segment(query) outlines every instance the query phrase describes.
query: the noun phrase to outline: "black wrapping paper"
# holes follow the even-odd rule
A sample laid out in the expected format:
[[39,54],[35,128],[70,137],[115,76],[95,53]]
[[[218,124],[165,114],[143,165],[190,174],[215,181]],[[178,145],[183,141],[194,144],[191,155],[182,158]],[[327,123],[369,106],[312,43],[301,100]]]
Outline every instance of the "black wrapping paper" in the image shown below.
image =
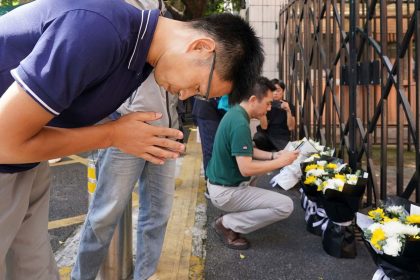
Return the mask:
[[[392,279],[397,280],[420,280],[420,261],[412,258],[406,257],[402,254],[401,256],[395,257],[383,254],[379,254],[374,251],[369,242],[364,239],[364,242],[376,265],[384,271],[385,275]],[[409,247],[405,246],[404,250]]]
[[330,220],[322,236],[322,243],[324,251],[328,254],[335,257],[340,258],[355,258],[357,254],[356,243],[354,232],[354,227],[352,224],[348,226],[344,226],[336,224]]
[[304,182],[304,178],[302,178],[301,183],[301,187],[306,196],[310,199],[314,201],[318,198],[317,197],[321,196],[323,194],[319,191],[317,191],[318,187],[315,185],[307,185],[302,182]]
[[349,185],[345,184],[342,192],[336,190],[330,189],[325,190],[323,198],[323,202],[324,208],[329,218],[330,219],[335,222],[341,223],[353,220],[355,214],[358,210],[366,187],[366,185]]

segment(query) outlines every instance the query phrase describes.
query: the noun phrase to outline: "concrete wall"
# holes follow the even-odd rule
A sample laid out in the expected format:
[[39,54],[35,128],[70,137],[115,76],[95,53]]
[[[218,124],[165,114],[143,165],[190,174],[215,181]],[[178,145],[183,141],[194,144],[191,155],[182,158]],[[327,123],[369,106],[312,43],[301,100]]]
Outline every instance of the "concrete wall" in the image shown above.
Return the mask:
[[269,78],[277,78],[284,79],[278,76],[278,57],[279,49],[278,40],[279,33],[278,26],[278,16],[281,9],[287,2],[287,0],[246,0],[247,8],[243,13],[251,25],[255,30],[257,34],[262,40],[265,52],[265,61],[263,69],[263,75]]

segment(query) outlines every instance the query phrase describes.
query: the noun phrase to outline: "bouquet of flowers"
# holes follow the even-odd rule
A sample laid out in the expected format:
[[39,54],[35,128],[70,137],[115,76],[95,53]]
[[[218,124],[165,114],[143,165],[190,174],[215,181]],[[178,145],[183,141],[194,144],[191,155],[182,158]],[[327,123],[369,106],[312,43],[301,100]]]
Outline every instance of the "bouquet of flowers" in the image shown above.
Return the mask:
[[391,206],[384,209],[378,208],[369,212],[369,217],[373,218],[374,222],[364,230],[365,239],[370,242],[374,249],[384,253],[384,254],[396,257],[402,255],[403,247],[407,242],[420,240],[420,229],[417,225],[413,225],[412,222],[415,221],[420,222],[420,215],[416,214],[407,216],[403,207],[401,206]]
[[[357,212],[357,224],[363,231],[363,237],[368,248],[372,255],[375,262],[379,267],[374,277],[380,280],[379,276],[395,279],[420,279],[420,207],[413,206],[406,200],[399,198],[391,198],[382,206],[368,212],[368,216]],[[407,210],[409,204],[411,210]]]
[[[311,156],[311,157],[301,163],[302,177],[302,187],[306,195],[311,197],[313,196],[317,197],[324,188],[332,187],[334,183],[338,183],[337,187],[342,185],[339,179],[343,176],[340,174],[347,172],[347,164],[343,164],[341,159],[331,157],[321,156],[319,154],[315,154]],[[309,162],[308,159],[314,159]]]
[[345,258],[352,258],[356,256],[356,246],[352,222],[356,212],[357,212],[367,184],[368,174],[360,169],[353,173],[350,167],[340,159],[327,155],[314,154],[301,163],[302,176],[301,201],[302,206],[305,210],[305,218],[307,225],[307,230],[312,233],[322,236],[323,248],[329,254],[336,257]]
[[285,190],[289,190],[297,184],[302,175],[301,170],[300,164],[312,154],[333,155],[334,151],[326,147],[319,144],[319,143],[305,137],[299,141],[289,142],[288,145],[283,149],[287,151],[299,150],[300,154],[296,160],[291,164],[279,170],[279,174],[273,177],[270,182],[273,187],[278,186]]
[[358,210],[365,190],[368,178],[368,173],[358,169],[355,173],[343,174],[335,174],[333,178],[326,180],[321,186],[323,194],[323,203],[325,211],[328,217],[327,225],[323,233],[322,240],[324,250],[330,255],[341,258],[353,258],[357,255],[355,238],[354,233],[353,221],[355,214]]
[[301,182],[301,205],[305,212],[305,220],[307,224],[307,230],[312,233],[321,236],[326,225],[327,217],[326,213],[323,207],[321,185],[322,187],[322,183],[335,175],[332,173],[341,171],[342,160],[328,155],[322,155],[319,153],[315,153],[301,163],[301,169],[302,173]]

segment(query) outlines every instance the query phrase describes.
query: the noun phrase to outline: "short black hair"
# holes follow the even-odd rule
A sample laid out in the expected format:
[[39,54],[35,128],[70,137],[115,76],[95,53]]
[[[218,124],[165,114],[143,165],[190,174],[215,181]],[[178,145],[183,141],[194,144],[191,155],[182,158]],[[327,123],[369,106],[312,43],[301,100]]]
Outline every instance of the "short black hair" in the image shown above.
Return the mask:
[[248,100],[252,95],[256,96],[258,101],[260,101],[266,97],[268,93],[269,90],[272,91],[276,90],[276,87],[274,85],[268,78],[261,76],[262,77],[258,77],[258,78],[252,89],[251,93],[246,96],[243,100]]
[[285,90],[286,86],[286,85],[283,80],[280,80],[275,78],[270,81],[275,85],[277,85],[281,87],[283,91]]
[[251,26],[243,19],[239,16],[227,13],[223,13],[209,16],[191,21],[192,28],[206,33],[216,41],[216,70],[223,80],[232,82],[233,88],[229,98],[230,104],[235,104],[243,100],[243,96],[248,95],[260,74],[261,74],[262,66],[264,62],[264,52],[260,41]]

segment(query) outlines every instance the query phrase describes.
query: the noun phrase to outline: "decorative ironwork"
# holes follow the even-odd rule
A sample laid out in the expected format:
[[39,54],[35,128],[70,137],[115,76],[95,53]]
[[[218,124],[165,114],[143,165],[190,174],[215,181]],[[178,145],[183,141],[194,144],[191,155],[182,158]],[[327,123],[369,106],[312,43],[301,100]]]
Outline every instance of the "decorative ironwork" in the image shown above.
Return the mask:
[[351,168],[364,168],[370,173],[370,181],[365,201],[366,205],[376,204],[378,200],[394,194],[420,202],[420,183],[418,175],[420,168],[420,73],[417,69],[420,64],[419,40],[420,36],[420,1],[412,0],[326,0],[322,1],[296,0],[289,2],[279,14],[279,76],[287,81],[288,97],[296,104],[298,136],[304,136],[318,139],[324,144],[336,147],[339,156],[349,161]]

